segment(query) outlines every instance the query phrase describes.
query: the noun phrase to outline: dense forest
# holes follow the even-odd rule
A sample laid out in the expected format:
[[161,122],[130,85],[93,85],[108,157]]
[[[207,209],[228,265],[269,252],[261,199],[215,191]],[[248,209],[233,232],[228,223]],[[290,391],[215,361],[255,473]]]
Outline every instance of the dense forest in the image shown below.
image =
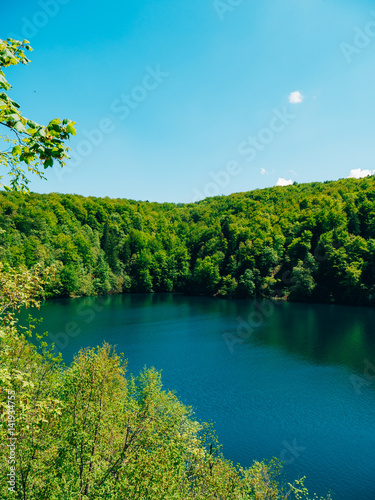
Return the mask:
[[0,260],[7,268],[32,267],[37,264],[53,267],[53,276],[45,290],[47,297],[71,296],[129,292],[178,292],[224,297],[274,297],[297,301],[313,301],[373,305],[375,301],[375,178],[369,177],[360,180],[353,179],[270,188],[206,199],[200,202],[188,204],[141,202],[123,199],[97,198],[66,194],[28,194],[4,191],[0,195]]

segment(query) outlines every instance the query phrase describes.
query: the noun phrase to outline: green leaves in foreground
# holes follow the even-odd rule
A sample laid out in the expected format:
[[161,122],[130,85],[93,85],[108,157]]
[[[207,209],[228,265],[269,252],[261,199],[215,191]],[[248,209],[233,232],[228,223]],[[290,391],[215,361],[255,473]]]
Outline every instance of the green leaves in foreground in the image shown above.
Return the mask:
[[24,52],[32,50],[28,41],[18,41],[10,38],[5,41],[0,39],[0,123],[12,134],[12,138],[0,134],[0,163],[6,170],[10,178],[9,186],[2,186],[7,190],[27,190],[28,178],[25,172],[25,165],[28,171],[44,179],[43,170],[54,165],[55,161],[63,167],[68,157],[69,148],[66,147],[64,142],[69,139],[71,135],[76,135],[75,123],[69,120],[54,119],[46,126],[40,125],[34,121],[23,116],[20,110],[20,105],[10,98],[6,92],[12,88],[5,76],[3,69],[13,65],[30,63]]

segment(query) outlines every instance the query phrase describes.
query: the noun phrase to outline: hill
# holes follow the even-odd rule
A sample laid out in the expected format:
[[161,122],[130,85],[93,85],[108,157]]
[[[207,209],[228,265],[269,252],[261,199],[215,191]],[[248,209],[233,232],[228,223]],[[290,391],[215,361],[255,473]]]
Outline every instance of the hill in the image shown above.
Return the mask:
[[276,297],[291,300],[373,305],[375,301],[375,178],[363,178],[271,188],[211,198],[192,204],[149,203],[123,199],[97,198],[66,194],[27,194],[8,192],[0,192],[0,260],[7,266],[15,268],[24,265],[30,268],[39,263],[43,266],[55,266],[54,278],[46,289],[47,297],[86,295],[129,292],[178,292],[225,297]]

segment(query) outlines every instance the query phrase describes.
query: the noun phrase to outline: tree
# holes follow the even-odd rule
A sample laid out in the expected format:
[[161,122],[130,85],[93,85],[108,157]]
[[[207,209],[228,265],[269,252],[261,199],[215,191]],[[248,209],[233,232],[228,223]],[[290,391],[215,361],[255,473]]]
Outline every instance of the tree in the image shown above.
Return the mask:
[[315,262],[313,257],[311,254],[307,254],[306,258],[303,261],[299,259],[297,265],[293,269],[291,277],[292,286],[290,290],[290,294],[289,298],[296,301],[301,300],[306,300],[311,297],[313,293],[316,286],[316,283],[313,276],[315,267]]
[[78,291],[79,283],[79,279],[78,270],[75,264],[73,262],[66,264],[62,270],[60,275],[60,279],[62,287],[61,293],[65,296],[73,296]]
[[215,259],[208,256],[203,259],[198,259],[195,266],[191,282],[191,292],[198,294],[205,294],[214,295],[218,291],[218,287],[220,283],[220,278],[219,267],[217,261],[215,263]]
[[255,296],[256,288],[255,279],[253,271],[251,269],[247,269],[244,274],[240,277],[239,283],[237,291],[239,297],[247,298]]
[[311,249],[311,243],[312,235],[311,231],[307,230],[303,231],[302,235],[298,238],[294,238],[292,242],[288,248],[288,253],[291,258],[295,261],[304,260]]
[[220,289],[217,293],[217,296],[228,298],[230,298],[235,297],[238,285],[237,281],[230,275],[226,275],[228,276],[223,277]]
[[[25,172],[25,166],[28,171],[44,179],[43,169],[52,167],[55,160],[62,167],[69,158],[68,154],[69,148],[65,146],[64,141],[68,140],[70,136],[76,134],[75,123],[67,119],[61,120],[57,118],[49,122],[47,126],[40,125],[34,121],[23,116],[20,109],[20,105],[10,98],[7,93],[12,88],[4,74],[3,68],[20,64],[27,64],[31,61],[25,56],[25,51],[33,51],[27,40],[19,41],[9,38],[5,40],[0,40],[0,124],[6,128],[12,133],[12,137],[0,135],[0,165],[6,168],[10,177],[9,186],[3,186],[7,190],[27,190],[29,180]],[[5,175],[0,175],[1,180]]]
[[104,256],[104,252],[101,251],[98,256],[97,264],[94,270],[94,287],[96,292],[100,294],[104,292],[104,294],[109,292],[111,288],[110,282],[111,272],[108,264]]

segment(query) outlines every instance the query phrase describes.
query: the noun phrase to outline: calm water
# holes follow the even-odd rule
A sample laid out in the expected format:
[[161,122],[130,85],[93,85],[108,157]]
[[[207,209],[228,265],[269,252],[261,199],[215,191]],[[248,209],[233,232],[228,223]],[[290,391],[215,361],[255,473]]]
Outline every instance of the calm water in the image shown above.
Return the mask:
[[374,500],[375,493],[375,311],[366,308],[280,303],[275,305],[268,303],[257,304],[252,301],[230,301],[168,295],[132,295],[52,301],[45,304],[38,314],[44,318],[44,327],[59,347],[67,364],[81,347],[100,345],[104,341],[117,345],[117,349],[128,357],[129,372],[137,373],[146,365],[162,370],[164,386],[175,391],[183,402],[193,407],[199,420],[213,421],[227,458],[248,467],[254,459],[282,458],[286,462],[284,473],[287,481],[306,475],[308,488],[322,495],[331,489],[334,500]]

